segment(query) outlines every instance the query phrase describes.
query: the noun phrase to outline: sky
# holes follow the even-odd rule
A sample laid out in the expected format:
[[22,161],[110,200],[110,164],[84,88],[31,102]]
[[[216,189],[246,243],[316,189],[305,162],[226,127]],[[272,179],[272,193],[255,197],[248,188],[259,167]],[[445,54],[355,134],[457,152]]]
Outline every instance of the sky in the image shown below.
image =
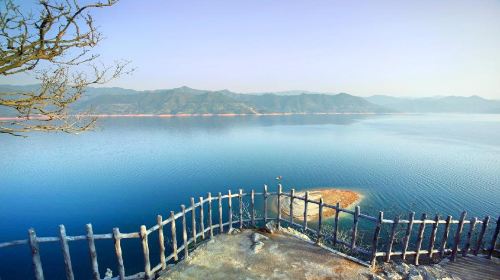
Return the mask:
[[[94,50],[106,64],[118,59],[130,60],[136,71],[131,75],[116,80],[106,85],[143,90],[187,86],[195,88],[213,90],[227,89],[238,92],[266,92],[292,90],[303,90],[334,93],[343,92],[361,96],[380,94],[413,97],[443,95],[478,95],[488,98],[500,99],[500,1],[494,0],[463,1],[459,0],[379,1],[329,1],[257,0],[250,1],[134,0],[121,0],[116,6],[95,11],[93,15],[106,39]],[[33,79],[27,75],[0,77],[0,83],[19,84],[33,83]]]

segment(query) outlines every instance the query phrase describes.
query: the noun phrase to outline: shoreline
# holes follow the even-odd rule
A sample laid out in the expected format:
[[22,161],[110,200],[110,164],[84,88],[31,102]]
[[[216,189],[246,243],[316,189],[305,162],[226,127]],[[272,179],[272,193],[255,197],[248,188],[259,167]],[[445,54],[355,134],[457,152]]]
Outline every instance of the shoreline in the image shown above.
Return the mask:
[[[84,114],[70,115],[68,116],[83,118],[87,117],[90,118],[175,118],[198,117],[228,117],[251,116],[284,116],[307,115],[417,115],[421,113],[401,113],[397,112],[389,113],[360,112],[348,112],[304,113],[282,113],[276,112],[274,113],[244,113],[240,114],[236,113],[217,113],[213,114],[209,113],[195,114],[129,114]],[[0,117],[0,121],[19,120],[25,120],[28,118],[16,117]],[[39,115],[34,115],[29,118],[35,120],[42,120],[46,117]]]

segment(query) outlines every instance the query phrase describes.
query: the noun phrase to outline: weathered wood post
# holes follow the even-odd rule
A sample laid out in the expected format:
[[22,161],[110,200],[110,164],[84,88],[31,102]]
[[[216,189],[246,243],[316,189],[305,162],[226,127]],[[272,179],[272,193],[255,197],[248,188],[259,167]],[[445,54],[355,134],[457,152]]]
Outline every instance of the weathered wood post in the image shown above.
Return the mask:
[[89,250],[89,254],[91,262],[92,275],[92,279],[95,280],[101,280],[100,275],[98,267],[97,255],[94,238],[92,226],[90,223],[86,225],[86,227],[87,237],[86,235]]
[[359,206],[356,206],[353,218],[352,234],[351,239],[351,249],[354,249],[356,246],[357,232],[358,224],[359,220],[360,208]]
[[335,212],[334,226],[333,239],[333,244],[336,245],[337,243],[338,226],[339,222],[340,204],[339,202],[336,203]]
[[74,276],[70,254],[69,247],[66,234],[65,226],[63,225],[59,225],[59,235],[62,253],[63,255],[65,267],[66,276],[67,280],[74,280]]
[[256,228],[254,227],[256,226],[255,219],[255,192],[253,188],[251,191],[251,210],[250,208],[251,214],[251,219],[252,227]]
[[374,233],[372,241],[371,263],[371,266],[374,268],[376,265],[376,257],[378,245],[378,242],[380,234],[381,228],[383,221],[383,213],[384,212],[380,211],[378,217],[374,231]]
[[290,218],[289,216],[290,222],[290,224],[293,225],[293,218],[294,220],[293,213],[294,215],[293,206],[293,202],[295,194],[295,190],[293,189],[291,189],[290,194],[290,201],[289,210]]
[[197,235],[196,220],[196,209],[194,199],[193,197],[190,198],[191,206],[191,219],[192,233],[193,243],[196,244]]
[[309,193],[308,191],[305,192],[304,201],[304,209],[303,216],[304,214],[303,221],[303,226],[305,231],[307,231],[308,227],[307,222],[308,209]]
[[264,185],[264,194],[263,192],[264,200],[264,224],[267,224],[268,216],[268,204],[267,206],[268,200],[267,202],[268,196],[268,189],[267,185]]
[[32,261],[34,273],[34,276],[36,280],[43,280],[44,278],[41,260],[40,255],[39,244],[37,239],[35,230],[31,227],[28,231],[29,237],[29,243],[31,251],[32,257]]
[[125,280],[125,270],[122,253],[121,244],[121,238],[119,228],[113,228],[113,237],[115,248],[115,253],[117,260],[118,271],[119,277],[120,280]]
[[321,241],[322,236],[321,233],[322,228],[323,212],[323,206],[324,202],[322,196],[319,201],[319,206],[318,215],[319,215],[318,219],[318,223],[317,238],[316,243],[320,243]]
[[387,250],[386,255],[386,262],[389,262],[391,259],[392,250],[396,234],[400,219],[400,217],[399,215],[395,217],[395,218],[392,225],[391,233]]
[[208,194],[208,214],[209,230],[209,234],[211,240],[213,237],[213,229],[212,212],[212,197],[210,191]]
[[203,241],[205,238],[205,231],[204,220],[204,216],[203,197],[199,197],[200,209],[200,225],[201,237]]
[[500,230],[500,217],[498,217],[496,225],[496,228],[491,240],[490,246],[487,257],[489,258],[487,259],[491,259],[493,252],[495,249],[497,240]]
[[158,235],[158,241],[160,252],[160,262],[162,270],[167,268],[166,267],[165,250],[164,236],[163,227],[163,219],[161,215],[157,215]]
[[467,212],[465,211],[463,211],[460,218],[457,228],[456,233],[454,239],[454,243],[452,251],[450,258],[451,261],[455,261],[456,257],[460,244],[461,236],[463,228],[464,222]]
[[280,184],[278,184],[277,201],[277,228],[280,229],[281,225],[281,201],[282,185]]
[[429,242],[428,257],[432,259],[433,253],[436,237],[436,235],[439,223],[439,214],[437,214],[435,215],[434,224],[432,225],[432,229]]
[[475,228],[478,218],[476,217],[474,217],[470,222],[469,230],[467,234],[466,243],[462,252],[463,257],[467,256],[469,249],[470,249],[472,236],[474,232]]
[[219,222],[219,233],[223,233],[223,220],[222,203],[222,196],[220,191],[218,194],[218,204]]
[[402,256],[402,260],[405,261],[411,235],[413,228],[414,220],[415,216],[415,212],[410,212],[409,217],[409,221],[406,230],[405,235],[403,241]]
[[239,189],[238,199],[239,205],[239,229],[241,230],[243,227],[243,190],[241,189]]
[[474,255],[477,256],[479,252],[480,253],[481,253],[483,240],[490,218],[490,216],[486,216],[483,220],[480,233],[477,240],[476,246],[474,251]]
[[440,257],[443,259],[446,253],[446,247],[449,235],[449,232],[452,220],[452,216],[450,215],[448,215],[446,220],[445,227],[443,234],[440,250]]
[[233,229],[233,223],[232,206],[232,197],[231,190],[228,190],[228,216],[229,222],[228,220],[229,226],[228,234],[229,233],[231,233]]
[[144,274],[144,279],[147,280],[151,279],[151,268],[149,255],[148,236],[147,229],[145,225],[141,225],[140,230],[141,245],[143,252],[144,267],[144,271],[145,275]]
[[176,234],[176,223],[174,211],[171,211],[170,213],[171,225],[171,233],[172,241],[171,241],[173,252],[174,261],[178,261],[177,243]]
[[419,258],[421,253],[421,249],[423,240],[426,222],[427,214],[423,213],[421,217],[421,222],[417,238],[416,250],[415,261],[415,265],[419,265]]
[[184,258],[187,259],[189,255],[188,243],[187,234],[186,216],[185,205],[181,205],[182,215],[182,232],[184,251]]

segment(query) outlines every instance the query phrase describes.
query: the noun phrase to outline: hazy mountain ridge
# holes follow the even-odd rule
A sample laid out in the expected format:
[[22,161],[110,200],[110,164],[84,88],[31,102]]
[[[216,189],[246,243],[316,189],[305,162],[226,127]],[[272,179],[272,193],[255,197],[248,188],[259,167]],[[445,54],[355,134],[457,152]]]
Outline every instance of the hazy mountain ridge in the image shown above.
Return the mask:
[[495,114],[500,113],[500,101],[487,99],[475,95],[467,97],[457,96],[444,96],[434,97],[412,98],[395,97],[383,95],[374,95],[376,96],[367,97],[366,100],[378,105],[390,108],[400,112],[415,113],[487,113]]
[[[391,113],[395,112],[404,113],[500,113],[500,101],[485,99],[477,96],[465,97],[448,96],[448,97],[405,98],[377,95],[365,98],[355,96],[344,93],[334,94],[317,93],[305,91],[292,91],[273,93],[240,94],[227,90],[213,91],[193,89],[188,87],[160,90],[139,91],[115,87],[111,88],[88,88],[84,96],[70,108],[75,112],[92,112],[96,114],[246,114],[269,113]],[[0,85],[0,92],[32,91],[37,89],[38,85],[17,86],[9,85]],[[13,115],[5,109],[0,107],[0,115]]]

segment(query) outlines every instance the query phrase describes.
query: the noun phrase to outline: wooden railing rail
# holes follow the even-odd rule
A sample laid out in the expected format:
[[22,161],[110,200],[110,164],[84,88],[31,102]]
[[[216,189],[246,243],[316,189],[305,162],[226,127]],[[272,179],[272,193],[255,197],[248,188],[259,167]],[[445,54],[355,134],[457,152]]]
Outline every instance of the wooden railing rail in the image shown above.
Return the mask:
[[[209,192],[206,198],[201,197],[197,200],[191,198],[189,207],[181,206],[181,211],[176,213],[172,211],[167,219],[158,214],[155,225],[148,228],[142,224],[137,232],[121,233],[119,228],[113,228],[112,233],[94,234],[91,223],[86,225],[86,235],[68,236],[64,225],[59,225],[59,237],[37,237],[35,229],[29,229],[27,239],[0,243],[0,248],[24,245],[29,245],[31,250],[34,275],[35,280],[43,280],[44,276],[39,244],[47,242],[59,242],[62,250],[67,280],[74,280],[73,265],[68,242],[87,240],[92,272],[92,279],[100,280],[98,256],[95,243],[98,240],[113,240],[118,274],[114,279],[154,279],[163,271],[167,269],[167,264],[188,257],[191,249],[205,239],[224,232],[229,232],[236,228],[255,227],[260,222],[276,221],[278,228],[283,224],[296,228],[313,237],[313,241],[323,247],[342,246],[355,254],[360,254],[359,263],[374,265],[379,257],[388,262],[393,257],[400,257],[405,261],[409,255],[413,257],[413,261],[417,265],[423,256],[430,258],[434,256],[445,257],[449,255],[452,261],[461,253],[464,257],[469,253],[476,255],[483,253],[490,259],[494,253],[499,253],[496,246],[500,228],[500,217],[496,220],[494,232],[488,242],[487,229],[493,222],[488,215],[482,220],[475,218],[467,220],[465,210],[457,221],[450,216],[442,220],[438,214],[431,220],[424,213],[420,219],[415,219],[414,213],[410,213],[408,219],[403,219],[398,216],[393,219],[386,219],[381,211],[377,218],[361,212],[361,208],[357,206],[353,209],[341,208],[339,203],[332,205],[320,200],[311,200],[307,191],[304,196],[297,196],[294,189],[283,193],[281,183],[276,192],[269,192],[266,184],[261,192],[245,192],[241,189],[233,194],[230,189],[227,194],[214,196]],[[127,276],[121,245],[121,239],[139,239],[142,250],[143,272]],[[352,216],[352,226],[344,231],[348,240],[339,238],[340,226],[340,217],[342,213]],[[151,265],[149,242],[151,238],[157,239],[160,263],[154,266]],[[360,239],[359,230],[363,219],[373,225],[372,238],[368,241]],[[310,227],[307,214],[309,202],[318,205],[318,220],[314,227]],[[326,232],[324,214],[324,208],[335,209],[332,232]],[[304,201],[303,221],[295,221],[293,204],[296,199]],[[402,226],[405,230],[401,251],[395,248],[395,240],[398,228]],[[255,198],[261,196],[263,201],[263,217],[256,217]],[[274,196],[278,209],[275,217],[270,217],[268,205]],[[180,218],[182,222],[181,246],[178,243],[176,222]],[[382,228],[384,224],[389,224],[391,228],[387,238],[382,238]],[[416,245],[410,242],[414,229],[418,229]],[[244,214],[245,197],[249,202],[249,213]],[[282,197],[290,197],[289,205],[283,205]],[[170,237],[166,241],[164,229],[170,228]],[[440,225],[444,225],[444,230],[439,239],[438,230]],[[451,234],[451,225],[457,225],[456,230]],[[448,247],[448,238],[453,236],[453,242]],[[288,216],[283,217],[284,209],[289,209]],[[167,252],[166,245],[168,241],[172,252]],[[380,250],[382,241],[386,243],[386,248]],[[213,215],[218,216],[218,223],[214,223]],[[191,213],[191,221],[187,221],[187,213]],[[428,239],[427,247],[423,249],[424,241]],[[223,205],[223,200],[228,202],[225,210]],[[424,234],[430,231],[429,238]],[[473,235],[477,237],[474,242]],[[438,247],[436,240],[440,241]]]

